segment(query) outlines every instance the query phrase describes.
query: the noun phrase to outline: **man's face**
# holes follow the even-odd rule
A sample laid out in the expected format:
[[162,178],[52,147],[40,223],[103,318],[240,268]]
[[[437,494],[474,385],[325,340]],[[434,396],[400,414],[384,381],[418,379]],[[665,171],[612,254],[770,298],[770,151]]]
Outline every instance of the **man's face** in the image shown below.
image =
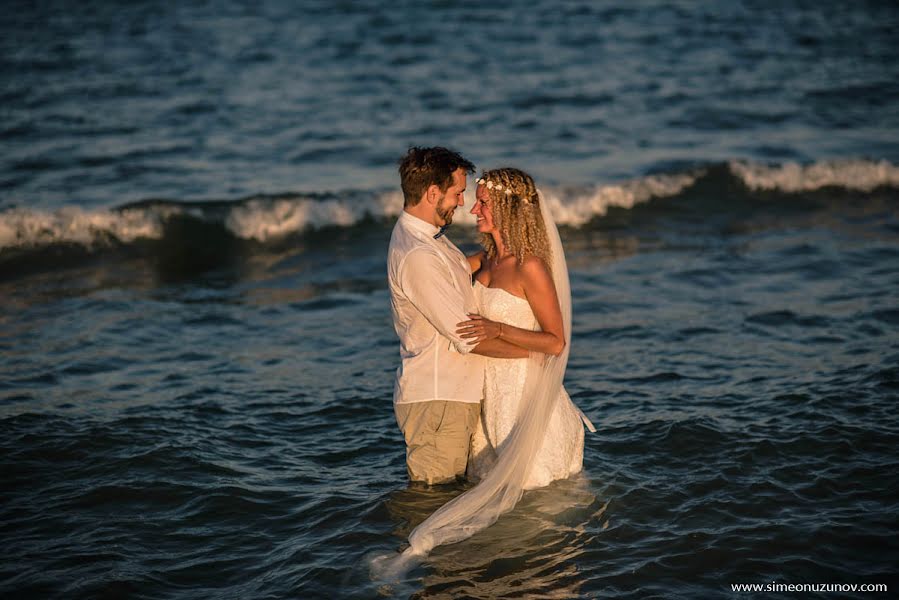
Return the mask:
[[464,200],[463,195],[466,188],[466,183],[467,177],[464,169],[460,168],[452,173],[453,182],[447,189],[444,195],[438,202],[436,206],[436,220],[435,225],[439,227],[451,224],[455,209],[464,205]]

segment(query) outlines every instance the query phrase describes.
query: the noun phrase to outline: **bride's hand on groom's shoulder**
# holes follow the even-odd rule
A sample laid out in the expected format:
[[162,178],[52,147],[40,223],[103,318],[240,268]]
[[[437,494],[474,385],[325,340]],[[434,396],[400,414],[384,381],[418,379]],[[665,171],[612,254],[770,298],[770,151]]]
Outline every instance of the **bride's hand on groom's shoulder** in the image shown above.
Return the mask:
[[476,314],[469,314],[469,320],[458,323],[456,332],[464,339],[470,340],[470,343],[478,343],[482,341],[500,337],[502,330],[502,324],[495,322]]

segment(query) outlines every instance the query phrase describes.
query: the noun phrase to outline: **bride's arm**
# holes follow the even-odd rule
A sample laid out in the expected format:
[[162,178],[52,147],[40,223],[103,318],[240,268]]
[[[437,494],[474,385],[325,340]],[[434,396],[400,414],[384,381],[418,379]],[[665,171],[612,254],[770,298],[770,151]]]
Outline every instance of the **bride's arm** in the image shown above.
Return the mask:
[[483,250],[476,253],[466,257],[468,261],[470,268],[470,272],[474,274],[480,270],[482,262],[485,253]]
[[496,358],[528,358],[529,354],[528,350],[509,342],[495,338],[482,340],[472,349],[471,353]]
[[561,354],[565,346],[564,328],[556,290],[549,271],[544,262],[537,257],[528,257],[519,268],[523,290],[542,331],[532,331],[493,321],[477,315],[472,315],[470,320],[459,324],[457,331],[461,337],[476,342],[497,338],[531,351],[555,355]]

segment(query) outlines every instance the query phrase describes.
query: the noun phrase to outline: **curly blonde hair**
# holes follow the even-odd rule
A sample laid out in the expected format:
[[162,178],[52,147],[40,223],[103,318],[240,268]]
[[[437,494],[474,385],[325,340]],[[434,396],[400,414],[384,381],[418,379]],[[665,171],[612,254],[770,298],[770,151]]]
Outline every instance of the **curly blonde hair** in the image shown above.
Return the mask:
[[[551,267],[552,261],[551,252],[541,212],[536,186],[531,176],[521,170],[513,168],[501,168],[483,172],[479,180],[493,184],[487,186],[487,192],[491,200],[491,208],[494,224],[499,231],[505,248],[514,255],[520,265],[529,256],[536,256],[543,260],[547,267]],[[492,234],[482,234],[481,242],[489,258],[496,258],[497,250]]]

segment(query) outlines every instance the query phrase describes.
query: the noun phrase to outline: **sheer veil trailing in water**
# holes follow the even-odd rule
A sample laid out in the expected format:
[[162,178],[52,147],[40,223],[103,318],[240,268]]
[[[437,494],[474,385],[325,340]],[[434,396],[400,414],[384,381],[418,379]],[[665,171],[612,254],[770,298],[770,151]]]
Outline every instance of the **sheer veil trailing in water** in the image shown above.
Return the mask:
[[528,362],[527,376],[522,395],[518,420],[504,443],[497,449],[498,457],[494,467],[476,486],[444,505],[412,531],[409,537],[409,546],[402,554],[377,558],[373,563],[372,572],[378,579],[398,577],[410,567],[427,556],[435,546],[461,541],[490,526],[504,513],[512,509],[520,499],[534,459],[543,442],[546,425],[550,420],[554,406],[560,395],[564,375],[568,360],[571,334],[571,296],[567,266],[559,234],[542,194],[538,192],[539,204],[551,251],[551,270],[559,301],[564,325],[565,347],[558,356],[531,353]]

